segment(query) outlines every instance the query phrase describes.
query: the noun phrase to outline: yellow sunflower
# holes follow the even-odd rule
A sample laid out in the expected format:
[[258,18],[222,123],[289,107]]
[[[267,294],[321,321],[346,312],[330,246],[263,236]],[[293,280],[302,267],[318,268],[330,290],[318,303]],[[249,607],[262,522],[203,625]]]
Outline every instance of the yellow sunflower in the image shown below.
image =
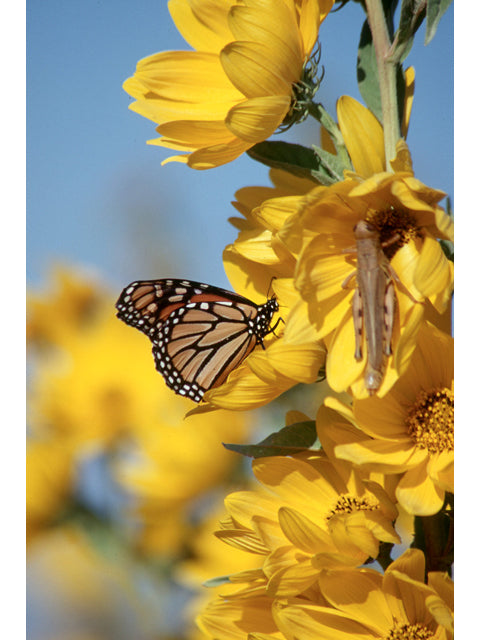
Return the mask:
[[425,516],[437,513],[444,506],[445,492],[454,493],[454,417],[453,338],[429,324],[424,324],[419,331],[416,349],[406,372],[383,398],[373,397],[354,401],[352,409],[341,407],[337,401],[329,398],[326,402],[331,408],[339,408],[346,419],[332,423],[318,419],[317,430],[321,442],[336,457],[350,461],[364,470],[396,475],[397,483],[395,493],[396,499],[408,513]]
[[370,569],[360,569],[326,572],[319,577],[319,586],[329,606],[320,606],[298,598],[276,601],[273,607],[273,613],[276,624],[286,640],[316,640],[320,638],[329,638],[337,640],[349,640],[353,637],[367,640],[416,638],[439,640],[449,640],[453,635],[453,582],[445,575],[441,581],[439,574],[429,574],[429,584],[424,584],[425,561],[422,551],[410,549],[388,567],[384,576]]
[[169,0],[169,9],[176,26],[193,51],[164,51],[139,61],[134,75],[125,81],[123,89],[135,99],[130,109],[155,122],[161,137],[148,143],[188,153],[170,157],[167,161],[181,161],[196,169],[206,169],[230,162],[255,144],[269,137],[289,115],[293,118],[301,90],[305,90],[304,71],[317,39],[319,27],[333,6],[333,0]]
[[[352,315],[352,300],[359,278],[352,279],[357,266],[354,227],[365,220],[383,245],[384,260],[388,262],[395,293],[395,302],[393,315],[392,356],[382,363],[383,382],[379,382],[378,395],[383,396],[406,370],[415,347],[416,337],[425,312],[443,314],[448,310],[453,286],[453,265],[446,257],[438,240],[453,240],[453,223],[438,203],[446,194],[424,185],[414,177],[409,152],[404,142],[399,143],[396,157],[391,163],[394,172],[386,172],[383,151],[383,133],[380,125],[369,111],[351,98],[343,97],[338,102],[338,121],[357,174],[348,174],[345,180],[327,187],[319,186],[303,197],[299,214],[293,224],[279,235],[288,248],[303,246],[296,265],[295,286],[308,304],[308,315],[317,331],[317,337],[324,340],[328,350],[326,373],[329,384],[337,392],[349,390],[357,397],[366,397],[370,392],[365,386],[368,352],[364,334],[360,358],[356,358],[355,330]],[[359,120],[364,124],[360,129],[355,126]],[[382,299],[378,305],[383,309],[384,303]],[[376,319],[383,323],[384,317]]]
[[397,511],[384,489],[377,483],[362,479],[349,465],[330,461],[323,456],[305,456],[260,458],[253,462],[253,472],[263,486],[253,491],[236,492],[226,497],[225,504],[229,515],[216,535],[228,544],[255,554],[259,557],[259,564],[268,580],[266,587],[268,595],[285,596],[301,593],[315,584],[322,570],[332,567],[349,567],[363,564],[369,557],[376,558],[380,541],[399,543],[400,539],[392,525],[397,515]]

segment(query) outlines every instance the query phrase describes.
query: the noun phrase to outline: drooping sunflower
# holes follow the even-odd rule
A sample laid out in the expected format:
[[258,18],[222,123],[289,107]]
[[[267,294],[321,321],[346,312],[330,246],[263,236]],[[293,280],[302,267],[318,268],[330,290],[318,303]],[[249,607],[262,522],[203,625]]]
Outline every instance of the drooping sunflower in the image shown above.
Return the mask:
[[230,162],[255,144],[268,138],[287,119],[296,117],[301,92],[314,91],[304,82],[312,75],[307,66],[318,36],[319,27],[333,6],[333,0],[169,0],[169,10],[177,28],[195,51],[165,51],[140,60],[134,75],[125,81],[124,88],[135,100],[130,109],[155,122],[160,137],[148,143],[186,153],[170,157],[167,161],[181,161],[196,169],[206,169]]

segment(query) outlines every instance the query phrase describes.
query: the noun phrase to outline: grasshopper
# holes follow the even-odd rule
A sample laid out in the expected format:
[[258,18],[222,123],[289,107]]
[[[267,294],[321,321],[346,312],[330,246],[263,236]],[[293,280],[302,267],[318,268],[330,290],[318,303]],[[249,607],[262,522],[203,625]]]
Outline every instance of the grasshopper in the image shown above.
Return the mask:
[[392,334],[396,299],[393,280],[400,282],[382,249],[392,244],[399,239],[395,236],[383,244],[380,240],[380,234],[374,226],[363,219],[354,228],[356,247],[345,252],[357,252],[357,270],[349,275],[342,284],[342,288],[346,288],[351,279],[356,276],[356,287],[352,303],[355,337],[355,360],[362,360],[362,337],[365,330],[367,350],[367,361],[364,378],[365,387],[370,395],[376,394],[381,384],[384,374],[384,356],[392,355]]

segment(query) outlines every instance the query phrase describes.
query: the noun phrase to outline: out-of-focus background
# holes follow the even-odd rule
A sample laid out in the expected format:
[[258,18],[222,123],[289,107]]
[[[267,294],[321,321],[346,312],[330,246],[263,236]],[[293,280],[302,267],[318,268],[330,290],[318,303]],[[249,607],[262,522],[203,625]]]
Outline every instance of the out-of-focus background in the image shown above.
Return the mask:
[[[183,277],[229,287],[222,265],[222,249],[237,236],[227,219],[236,213],[230,203],[236,190],[247,185],[268,185],[268,169],[244,156],[216,170],[197,172],[177,163],[160,166],[168,151],[144,143],[156,136],[153,124],[128,110],[131,99],[121,88],[140,58],[162,50],[188,48],[172,24],[165,0],[63,2],[51,0],[27,4],[27,282],[29,289],[29,317],[27,491],[27,620],[29,640],[104,640],[196,638],[191,626],[203,580],[224,573],[227,559],[231,572],[246,568],[244,554],[239,557],[211,535],[222,515],[222,497],[248,483],[248,464],[223,449],[220,443],[255,440],[264,413],[182,421],[189,404],[163,388],[144,337],[114,319],[113,304],[122,287],[135,278]],[[453,10],[447,11],[431,44],[424,47],[422,26],[407,62],[416,69],[416,87],[408,141],[418,179],[453,195]],[[347,94],[361,100],[356,84],[355,59],[363,12],[356,2],[327,17],[320,39],[325,76],[317,96],[332,114],[339,95]],[[284,139],[309,145],[318,141],[317,123],[308,121],[283,135]],[[268,416],[269,430],[283,426],[285,406]]]

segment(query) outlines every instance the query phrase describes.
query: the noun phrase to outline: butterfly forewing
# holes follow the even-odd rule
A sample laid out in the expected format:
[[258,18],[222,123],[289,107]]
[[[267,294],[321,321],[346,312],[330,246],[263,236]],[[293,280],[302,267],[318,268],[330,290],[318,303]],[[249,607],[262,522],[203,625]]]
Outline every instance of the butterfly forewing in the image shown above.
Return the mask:
[[146,333],[152,341],[156,368],[163,376],[167,385],[177,393],[199,402],[207,390],[223,384],[231,371],[237,367],[270,330],[271,319],[279,307],[276,299],[272,298],[262,305],[258,305],[235,293],[206,284],[184,280],[165,279],[133,282],[124,289],[116,305],[118,317],[128,324]]

